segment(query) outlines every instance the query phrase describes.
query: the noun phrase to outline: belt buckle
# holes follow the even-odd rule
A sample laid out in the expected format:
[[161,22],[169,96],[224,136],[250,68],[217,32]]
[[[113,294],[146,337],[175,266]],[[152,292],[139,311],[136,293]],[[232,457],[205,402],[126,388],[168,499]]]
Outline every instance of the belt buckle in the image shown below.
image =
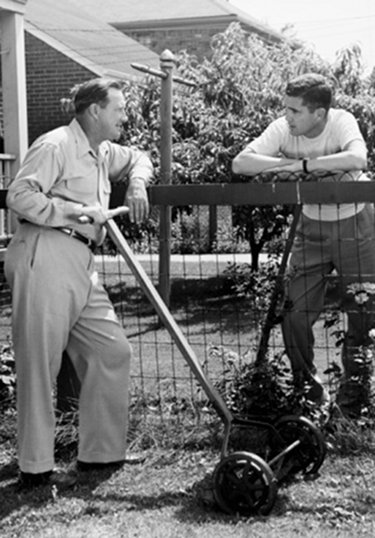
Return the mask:
[[75,230],[72,230],[72,237],[77,239],[84,243],[87,247],[91,250],[94,244],[94,242],[89,238],[85,236],[79,232]]
[[80,234],[81,239],[86,242],[87,247],[93,252],[95,250],[96,246],[96,245],[95,241]]

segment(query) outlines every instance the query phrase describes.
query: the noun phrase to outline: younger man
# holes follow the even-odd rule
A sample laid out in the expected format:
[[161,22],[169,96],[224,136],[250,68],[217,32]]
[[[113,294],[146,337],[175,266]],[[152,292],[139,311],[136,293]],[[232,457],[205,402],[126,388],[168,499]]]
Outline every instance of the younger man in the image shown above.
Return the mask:
[[[373,204],[369,204],[304,205],[300,222],[289,262],[289,276],[286,294],[288,308],[283,319],[282,328],[286,351],[291,363],[296,385],[301,386],[307,383],[310,387],[308,398],[320,404],[327,398],[314,363],[314,344],[313,325],[323,309],[327,275],[336,270],[339,276],[342,292],[346,294],[351,283],[375,282],[375,237]],[[361,172],[367,166],[367,155],[366,146],[356,121],[352,114],[344,110],[331,108],[332,90],[326,79],[319,74],[307,73],[292,80],[287,84],[285,99],[285,115],[273,121],[261,135],[250,143],[233,161],[233,173],[251,176],[266,172],[283,172],[311,174],[318,173],[329,177],[329,181],[362,181],[368,178]],[[353,299],[354,295],[347,295],[348,326],[343,347],[343,360],[344,374],[337,401],[344,413],[355,414],[359,412],[364,396],[360,386],[352,381],[360,372],[360,366],[355,359],[358,347],[369,343],[369,332],[373,321],[371,296],[366,305],[366,314]]]

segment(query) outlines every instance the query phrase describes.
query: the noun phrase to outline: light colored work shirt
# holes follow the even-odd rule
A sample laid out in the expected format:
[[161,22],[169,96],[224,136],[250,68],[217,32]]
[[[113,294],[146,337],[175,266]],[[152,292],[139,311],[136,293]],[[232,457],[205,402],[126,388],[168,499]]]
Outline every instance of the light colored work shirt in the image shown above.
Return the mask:
[[[272,122],[262,134],[251,142],[247,147],[256,153],[272,156],[280,156],[293,159],[312,158],[338,153],[350,148],[351,142],[359,142],[365,155],[367,154],[366,146],[356,120],[352,114],[342,109],[329,109],[327,122],[323,131],[318,137],[308,138],[302,135],[296,136],[291,135],[285,116]],[[350,217],[362,210],[365,204],[315,205],[303,205],[303,213],[311,219],[333,221]],[[330,180],[347,181],[368,180],[367,176],[361,171],[353,171],[345,173],[339,173]]]
[[7,197],[7,204],[20,218],[41,226],[54,227],[68,227],[73,228],[99,244],[103,241],[105,231],[102,226],[91,224],[80,224],[74,212],[78,205],[94,205],[99,203],[104,209],[108,208],[112,182],[119,182],[134,178],[144,179],[146,186],[152,177],[153,168],[151,162],[146,154],[137,149],[126,147],[107,141],[101,143],[97,154],[93,151],[85,134],[77,120],[73,119],[69,125],[60,127],[41,136],[30,147],[16,177],[9,187]]

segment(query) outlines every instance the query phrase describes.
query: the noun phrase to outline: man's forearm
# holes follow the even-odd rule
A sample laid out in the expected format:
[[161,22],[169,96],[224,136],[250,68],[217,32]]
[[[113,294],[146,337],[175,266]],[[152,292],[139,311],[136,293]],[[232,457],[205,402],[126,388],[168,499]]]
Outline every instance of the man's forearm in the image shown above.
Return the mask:
[[259,174],[263,172],[282,170],[287,167],[296,163],[296,160],[282,157],[274,157],[265,155],[257,154],[253,152],[243,151],[233,160],[232,167],[233,172],[236,174],[251,176]]
[[346,171],[363,170],[367,168],[367,161],[366,156],[349,151],[344,151],[339,153],[310,159],[308,160],[307,167],[309,172],[320,171],[324,170],[329,171],[334,171],[341,170]]
[[308,159],[294,159],[279,157],[273,157],[246,151],[240,153],[234,160],[232,165],[232,169],[235,174],[251,176],[262,173],[269,172],[302,172],[309,173],[325,171],[353,171],[366,169],[367,165],[366,155],[362,152],[357,152],[348,150],[339,153]]
[[20,217],[38,225],[55,227],[68,225],[76,220],[80,208],[82,204],[56,197],[51,197],[46,195],[38,189],[38,185],[34,185],[33,182],[26,179],[22,180],[17,178],[10,186],[7,195],[7,207],[16,213]]

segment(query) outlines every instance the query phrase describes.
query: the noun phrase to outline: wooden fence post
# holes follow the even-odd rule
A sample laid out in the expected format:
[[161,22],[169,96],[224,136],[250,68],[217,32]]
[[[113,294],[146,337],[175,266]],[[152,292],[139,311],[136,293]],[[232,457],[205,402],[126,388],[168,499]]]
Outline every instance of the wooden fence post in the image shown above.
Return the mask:
[[[134,69],[159,77],[161,81],[160,120],[160,183],[163,185],[171,185],[172,151],[172,101],[173,81],[192,87],[196,84],[193,82],[173,75],[173,70],[175,58],[171,51],[165,50],[160,56],[160,71],[140,64],[134,63],[131,64]],[[162,203],[160,210],[159,235],[159,294],[167,306],[169,306],[170,298],[170,262],[171,248],[170,244],[171,240],[171,206]]]
[[217,223],[218,214],[216,205],[210,205],[209,208],[209,223],[208,227],[209,241],[209,251],[212,252],[214,246],[217,240],[217,232],[218,228]]
[[[160,66],[162,71],[166,76],[161,79],[160,125],[160,152],[161,184],[167,185],[171,184],[172,146],[172,100],[174,55],[169,50],[165,50],[160,57]],[[171,244],[171,206],[161,206],[160,211],[159,236],[159,292],[166,305],[169,306],[170,300],[170,266]]]

